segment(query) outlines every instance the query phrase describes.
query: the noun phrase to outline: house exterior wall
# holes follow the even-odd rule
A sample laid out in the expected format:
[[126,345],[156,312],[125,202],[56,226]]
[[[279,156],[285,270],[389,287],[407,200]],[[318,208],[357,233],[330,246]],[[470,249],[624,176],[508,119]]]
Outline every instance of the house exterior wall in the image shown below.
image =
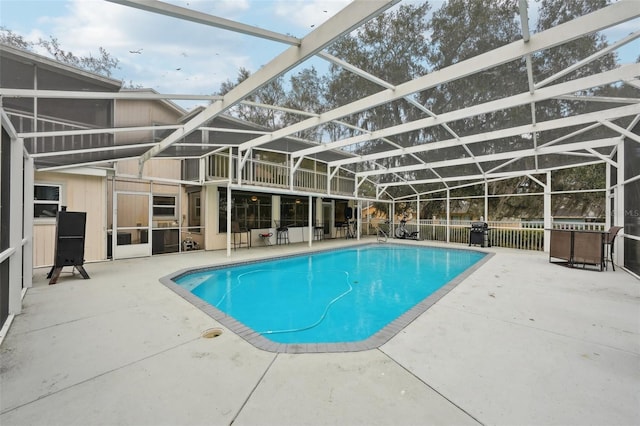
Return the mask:
[[[60,197],[61,205],[66,206],[68,211],[78,211],[87,213],[85,241],[85,261],[97,261],[106,259],[106,242],[105,238],[106,222],[106,178],[102,176],[95,176],[57,172],[36,172],[34,179],[35,183],[57,184],[61,185],[61,193]],[[55,244],[56,222],[55,218],[35,218],[33,233],[33,253],[34,267],[47,267],[53,264],[55,252]]]
[[218,185],[207,185],[205,187],[203,205],[205,206],[204,210],[205,234],[205,250],[211,250],[226,248],[226,233],[221,233],[218,231],[219,215],[219,198]]
[[[181,160],[169,159],[152,159],[144,163],[143,172],[143,176],[167,179],[181,179]],[[119,161],[116,166],[117,172],[120,175],[137,176],[139,172],[138,169],[138,160],[127,160],[125,161]]]
[[[137,127],[159,125],[172,125],[177,123],[181,115],[179,111],[160,101],[154,100],[116,100],[115,127]],[[181,179],[181,161],[173,159],[151,159],[144,164],[143,175],[169,179]],[[152,130],[121,133],[116,135],[116,144],[124,144],[143,141],[151,142],[159,137]],[[117,162],[117,173],[124,175],[138,175],[138,160],[129,160]]]

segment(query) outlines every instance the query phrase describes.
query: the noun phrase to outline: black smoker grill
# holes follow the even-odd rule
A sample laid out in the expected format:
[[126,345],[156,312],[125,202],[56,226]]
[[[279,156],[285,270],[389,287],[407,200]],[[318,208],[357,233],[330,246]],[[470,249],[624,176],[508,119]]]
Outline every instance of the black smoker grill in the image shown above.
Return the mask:
[[489,230],[487,222],[472,222],[471,224],[469,236],[469,246],[474,245],[479,245],[482,247],[489,247],[488,232]]

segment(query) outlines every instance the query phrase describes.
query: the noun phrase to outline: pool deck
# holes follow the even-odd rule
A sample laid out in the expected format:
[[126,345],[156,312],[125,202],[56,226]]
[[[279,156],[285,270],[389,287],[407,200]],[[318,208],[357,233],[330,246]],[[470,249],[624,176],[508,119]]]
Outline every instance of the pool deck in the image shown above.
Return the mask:
[[[355,425],[589,425],[640,425],[640,281],[619,268],[615,272],[573,269],[549,263],[547,254],[495,248],[482,249],[496,254],[424,313],[379,348],[355,352],[299,354],[270,352],[255,348],[159,282],[160,278],[181,269],[307,251],[305,243],[286,246],[237,249],[228,259],[225,251],[198,252],[86,264],[90,281],[64,271],[56,285],[47,286],[46,268],[34,272],[34,287],[26,291],[23,314],[16,316],[0,348],[0,423],[4,425],[301,425],[324,424]],[[313,246],[322,249],[353,244],[354,240],[326,240]],[[221,326],[224,332],[217,338],[201,338],[202,331]]]

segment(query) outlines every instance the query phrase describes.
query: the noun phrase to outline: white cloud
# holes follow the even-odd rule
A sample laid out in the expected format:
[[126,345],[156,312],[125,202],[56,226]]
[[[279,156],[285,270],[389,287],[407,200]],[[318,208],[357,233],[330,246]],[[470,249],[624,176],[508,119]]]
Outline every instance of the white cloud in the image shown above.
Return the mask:
[[287,0],[276,0],[274,13],[277,17],[282,18],[290,24],[300,28],[307,28],[311,31],[311,26],[317,27],[331,17],[348,5],[352,1],[348,0]]
[[[218,90],[220,83],[228,79],[235,80],[240,66],[255,71],[262,64],[265,52],[257,54],[253,51],[262,41],[243,35],[103,1],[89,0],[71,0],[66,5],[65,12],[60,16],[40,19],[40,25],[50,28],[50,33],[45,35],[39,30],[33,30],[29,37],[36,39],[40,37],[48,39],[50,35],[58,39],[62,48],[79,56],[96,55],[100,46],[120,61],[120,68],[113,73],[112,77],[125,82],[152,88],[162,93],[187,93],[210,94]],[[229,0],[215,3],[218,12],[239,13],[249,5],[246,1]],[[189,0],[189,6],[211,7],[212,1],[193,2]]]
[[214,0],[216,1],[208,0],[172,0],[167,2],[182,7],[206,13],[227,17],[227,19],[232,19],[225,15],[228,14],[234,14],[239,12],[243,12],[249,9],[250,5],[248,0]]
[[67,5],[68,14],[50,19],[50,24],[53,31],[52,35],[58,39],[66,49],[72,50],[75,54],[87,54],[96,51],[100,45],[108,50],[119,51],[129,44],[129,35],[125,28],[132,25],[142,12],[120,6],[109,2],[90,0],[72,0]]

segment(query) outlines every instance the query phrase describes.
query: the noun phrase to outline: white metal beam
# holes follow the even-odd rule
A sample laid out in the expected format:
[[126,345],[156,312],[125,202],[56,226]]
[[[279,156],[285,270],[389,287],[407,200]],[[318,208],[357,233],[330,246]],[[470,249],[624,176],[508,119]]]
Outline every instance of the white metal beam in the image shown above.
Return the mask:
[[194,10],[155,0],[106,0],[115,3],[167,16],[197,23],[218,28],[291,45],[299,45],[302,41],[294,37],[252,26],[240,23]]
[[528,19],[528,7],[527,0],[519,0],[519,11],[523,40],[526,44],[530,39],[530,35]]
[[574,64],[538,83],[534,86],[538,88],[545,86],[549,83],[571,73],[572,72],[601,57],[636,39],[640,37],[640,31],[637,31],[625,37],[617,42],[613,43],[584,59]]
[[506,63],[537,51],[550,48],[567,42],[588,34],[622,23],[640,16],[640,2],[632,0],[622,0],[607,7],[537,34],[532,35],[528,43],[517,41],[410,81],[397,86],[395,90],[387,89],[324,113],[319,117],[314,117],[276,131],[270,135],[257,138],[241,144],[240,149],[244,150],[253,147],[356,113],[378,106],[384,103],[399,99],[417,92],[485,70]]
[[609,128],[634,141],[640,143],[640,135],[635,134],[635,133],[605,119],[601,119],[599,122]]
[[174,94],[165,94],[150,92],[132,91],[110,92],[97,92],[77,91],[55,90],[27,89],[0,88],[0,95],[8,97],[33,98],[50,99],[88,99],[92,100],[96,99],[105,100],[123,99],[130,100],[203,100],[214,101],[221,100],[223,96],[215,95]]
[[430,117],[374,131],[369,134],[360,135],[310,148],[305,149],[292,153],[294,157],[313,154],[327,150],[343,147],[367,141],[426,128],[478,115],[549,99],[554,97],[620,81],[630,78],[634,75],[640,74],[640,64],[629,64],[616,69],[570,81],[537,90],[533,93],[528,92],[445,113],[435,117]]
[[[448,177],[441,179],[448,182],[471,181],[475,181],[475,184],[483,184],[487,180],[495,178],[506,178],[531,174],[542,173],[551,170],[562,169],[570,166],[557,166],[559,167],[554,167],[537,170],[532,169],[506,172],[496,173],[491,173],[462,176]],[[411,181],[412,185],[423,184],[442,183],[440,179],[423,179],[419,180]],[[406,183],[396,182],[385,182],[380,185],[385,185],[388,187],[397,187],[406,185]],[[603,161],[598,159],[590,162],[581,164],[581,166],[593,164],[599,164]],[[573,165],[569,167],[576,167]]]
[[179,125],[164,125],[162,126],[147,126],[137,127],[115,128],[84,129],[78,130],[45,131],[37,132],[32,132],[18,133],[19,137],[26,139],[42,137],[51,137],[72,136],[81,135],[104,134],[109,134],[156,130],[167,130],[176,129],[180,127]]
[[563,95],[555,98],[555,99],[576,101],[593,102],[614,103],[618,104],[622,104],[627,103],[627,104],[640,103],[640,98],[619,97],[603,96],[596,96],[574,95]]
[[[334,166],[341,166],[367,160],[373,160],[411,153],[424,152],[436,149],[452,147],[460,144],[460,142],[467,144],[471,144],[536,132],[556,129],[571,126],[577,126],[597,122],[604,120],[640,114],[640,104],[631,105],[615,108],[574,116],[540,122],[534,125],[530,124],[467,136],[457,139],[452,139],[446,140],[408,147],[398,150],[393,150],[330,162]],[[538,148],[552,144],[548,143]]]
[[[619,138],[615,137],[590,141],[586,141],[560,145],[555,145],[543,148],[531,148],[485,155],[473,158],[467,157],[450,160],[445,160],[434,162],[428,162],[426,167],[435,168],[473,164],[476,162],[484,162],[506,160],[516,160],[536,155],[563,154],[573,151],[614,146],[619,142]],[[391,168],[384,170],[373,170],[356,173],[356,177],[380,175],[395,173],[424,170],[425,165],[411,165]],[[604,161],[607,161],[603,155],[595,155]]]
[[[398,2],[400,0],[356,0],[314,30],[301,40],[299,46],[292,46],[279,55],[224,95],[223,100],[210,105],[184,125],[183,129],[178,129],[154,147],[140,157],[140,169],[144,162],[161,152],[169,146],[191,133],[204,123],[225,111],[264,85],[301,63],[318,52],[341,36],[348,33],[370,19]],[[245,151],[250,146],[242,146],[241,151]],[[264,136],[271,141],[272,136]]]

